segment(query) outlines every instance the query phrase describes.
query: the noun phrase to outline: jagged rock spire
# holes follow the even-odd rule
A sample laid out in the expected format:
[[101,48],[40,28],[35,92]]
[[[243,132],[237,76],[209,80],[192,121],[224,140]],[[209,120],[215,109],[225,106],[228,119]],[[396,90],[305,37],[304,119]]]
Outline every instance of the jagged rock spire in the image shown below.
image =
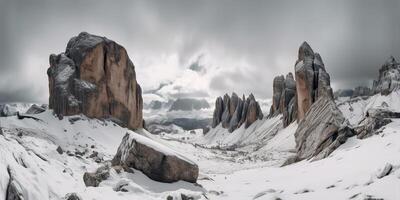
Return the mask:
[[259,103],[255,99],[253,94],[250,94],[246,100],[244,94],[241,100],[236,93],[232,93],[232,95],[225,94],[223,98],[219,97],[217,98],[213,115],[212,125],[213,129],[221,123],[223,128],[227,128],[229,132],[232,132],[244,124],[246,128],[259,119],[259,120],[263,118],[263,115]]
[[298,107],[297,119],[299,121],[304,118],[305,113],[308,111],[314,101],[315,102],[319,97],[324,96],[333,99],[333,94],[332,90],[330,86],[330,76],[326,71],[321,57],[318,53],[314,53],[310,46],[307,42],[303,42],[299,49],[298,59],[295,66],[296,88]]

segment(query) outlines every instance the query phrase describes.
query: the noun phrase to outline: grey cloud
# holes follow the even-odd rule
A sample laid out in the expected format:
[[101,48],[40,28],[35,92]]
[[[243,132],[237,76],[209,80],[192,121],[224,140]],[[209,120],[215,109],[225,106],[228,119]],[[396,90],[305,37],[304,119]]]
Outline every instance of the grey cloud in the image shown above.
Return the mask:
[[[135,59],[143,57],[157,58],[169,53],[178,55],[182,69],[186,68],[192,57],[203,53],[212,56],[217,52],[224,55],[213,59],[245,60],[249,67],[243,67],[240,72],[230,72],[226,74],[215,74],[209,87],[217,93],[224,93],[236,87],[239,92],[248,93],[252,92],[261,97],[270,97],[272,92],[272,80],[275,75],[284,74],[293,70],[299,45],[305,40],[322,56],[335,88],[352,88],[359,84],[367,84],[377,76],[378,69],[388,56],[393,55],[398,59],[400,55],[400,1],[394,0],[376,1],[372,0],[304,1],[233,1],[229,0],[215,1],[210,0],[202,1],[191,0],[187,1],[111,1],[103,0],[95,1],[87,0],[83,1],[40,0],[36,1],[10,0],[0,0],[0,80],[8,79],[29,68],[45,74],[48,66],[48,54],[64,51],[68,39],[82,31],[106,36],[124,45],[135,63]],[[3,91],[5,87],[0,87],[2,99],[13,100],[22,99],[47,101],[47,80],[32,75],[28,80],[13,81],[15,88],[21,88],[26,91],[39,91],[24,94],[26,98],[21,98],[20,93]],[[136,66],[138,78],[146,66]],[[26,59],[36,57],[37,63],[27,63]],[[162,74],[165,69],[161,68],[153,72]],[[231,68],[228,64],[220,68]],[[148,85],[142,84],[145,90]]]

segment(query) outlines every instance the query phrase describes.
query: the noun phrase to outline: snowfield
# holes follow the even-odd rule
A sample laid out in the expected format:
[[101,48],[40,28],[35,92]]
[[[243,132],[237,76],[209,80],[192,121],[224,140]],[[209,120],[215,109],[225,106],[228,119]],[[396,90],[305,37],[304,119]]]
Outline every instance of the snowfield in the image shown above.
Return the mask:
[[[381,128],[378,135],[361,140],[354,137],[350,138],[327,158],[313,162],[306,160],[281,168],[282,163],[295,152],[294,133],[297,127],[296,122],[286,128],[282,128],[281,116],[257,121],[247,129],[241,127],[231,133],[219,126],[204,135],[201,130],[189,131],[182,130],[177,134],[168,134],[152,135],[144,130],[130,131],[111,122],[88,118],[84,116],[65,117],[61,120],[52,115],[52,110],[33,116],[40,120],[28,119],[19,120],[16,116],[0,118],[0,125],[4,131],[0,138],[0,200],[4,200],[10,175],[20,184],[20,191],[30,200],[63,199],[67,193],[76,192],[83,200],[136,199],[168,199],[181,200],[183,194],[194,199],[255,199],[259,200],[266,199],[298,200],[345,199],[355,200],[372,199],[400,200],[400,120],[394,119],[393,122]],[[100,183],[99,187],[86,187],[83,181],[83,173],[94,171],[105,162],[112,159],[117,150],[122,138],[128,132],[134,138],[163,151],[179,155],[198,164],[200,171],[198,184],[193,184],[182,181],[174,183],[162,183],[151,180],[139,171],[118,173],[112,168],[110,178]],[[360,121],[368,109],[382,108],[400,111],[400,91],[387,96],[376,95],[370,98],[348,99],[340,99],[338,103],[340,109],[353,125]],[[61,155],[57,151],[58,146],[64,151]],[[392,166],[388,172],[384,170],[386,166]],[[123,186],[126,191],[117,191]],[[98,155],[92,156],[95,151]]]

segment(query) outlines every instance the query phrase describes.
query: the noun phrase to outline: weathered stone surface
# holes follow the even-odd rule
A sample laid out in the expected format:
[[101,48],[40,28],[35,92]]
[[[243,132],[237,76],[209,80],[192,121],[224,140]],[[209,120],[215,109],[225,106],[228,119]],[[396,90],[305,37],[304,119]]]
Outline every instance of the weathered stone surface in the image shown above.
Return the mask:
[[173,154],[170,152],[162,151],[160,145],[162,144],[155,144],[155,141],[151,142],[151,140],[143,136],[134,136],[128,133],[127,133],[122,140],[122,141],[115,156],[112,161],[113,166],[119,165],[126,169],[129,168],[134,168],[141,171],[153,180],[164,182],[173,182],[181,180],[195,183],[197,181],[199,170],[197,165],[177,154]]
[[230,98],[228,94],[225,94],[223,98],[224,107],[223,112],[221,119],[222,125],[224,128],[228,128],[231,117],[229,109],[230,105]]
[[372,90],[374,94],[379,93],[383,95],[387,95],[394,90],[396,90],[400,88],[400,63],[397,62],[393,56],[391,56],[384,64],[379,71],[379,76],[377,80],[374,80]]
[[320,55],[318,53],[314,53],[310,46],[305,42],[304,42],[299,49],[298,58],[296,62],[295,68],[296,86],[296,90],[298,106],[297,118],[298,122],[303,119],[306,113],[310,108],[313,103],[320,97],[325,97],[333,99],[333,94],[332,90],[330,86],[330,78],[329,74],[325,71],[325,67],[322,60]]
[[382,127],[392,122],[392,119],[396,118],[400,118],[400,113],[387,110],[377,109],[371,109],[369,110],[368,110],[365,117],[360,121],[358,126],[354,128],[356,129],[355,130],[359,139],[363,139],[371,136],[378,133],[377,131]]
[[213,113],[212,128],[215,128],[221,121],[222,115],[224,111],[224,103],[222,97],[218,97],[216,100],[215,104],[215,108]]
[[263,119],[263,114],[260,107],[259,103],[255,99],[253,94],[250,94],[247,100],[244,95],[241,99],[236,93],[232,93],[231,97],[226,93],[223,98],[218,96],[215,107],[213,117],[212,127],[215,128],[218,124],[222,123],[222,127],[227,128],[229,132],[232,132],[238,128],[244,123],[246,128],[251,125],[254,121]]
[[279,114],[283,114],[284,127],[286,127],[292,122],[296,119],[296,113],[298,112],[293,109],[296,102],[295,98],[296,92],[296,83],[294,80],[292,73],[288,73],[285,79],[282,75],[274,78],[273,87],[273,103],[271,107],[269,117],[275,116]]
[[346,141],[348,137],[354,135],[354,131],[349,126],[348,122],[345,118],[332,99],[328,97],[321,97],[312,105],[304,117],[299,123],[298,127],[295,133],[295,137],[297,153],[297,160],[307,159],[313,157],[317,159],[325,158],[326,157],[339,146]]
[[135,67],[129,58],[125,48],[111,40],[83,32],[77,36],[72,38],[68,43],[65,53],[50,56],[50,66],[48,70],[50,98],[49,99],[49,108],[54,110],[55,114],[63,116],[83,113],[89,117],[98,118],[112,118],[119,122],[123,125],[133,129],[141,128],[143,123],[142,114],[143,103],[141,93],[141,87],[136,81]]
[[26,114],[38,114],[44,112],[46,109],[46,107],[42,105],[43,106],[39,106],[35,104],[33,104],[26,112]]
[[104,180],[108,179],[110,175],[110,166],[107,164],[103,166],[98,168],[94,173],[86,172],[84,174],[83,178],[84,182],[87,187],[89,186],[96,187]]

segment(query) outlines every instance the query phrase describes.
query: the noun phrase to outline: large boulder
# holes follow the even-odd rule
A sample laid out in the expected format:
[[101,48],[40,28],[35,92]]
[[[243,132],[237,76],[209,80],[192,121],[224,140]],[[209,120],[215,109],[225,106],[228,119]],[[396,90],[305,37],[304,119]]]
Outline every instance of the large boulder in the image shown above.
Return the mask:
[[400,63],[397,62],[393,56],[391,56],[384,64],[380,69],[379,72],[379,76],[377,80],[374,80],[372,90],[374,94],[379,93],[383,95],[387,95],[394,90],[396,90],[400,88]]
[[245,128],[249,127],[253,123],[257,120],[261,120],[263,118],[263,114],[261,108],[259,104],[255,99],[253,94],[250,94],[247,100],[244,95],[241,99],[236,93],[232,93],[232,95],[225,94],[223,98],[219,96],[216,101],[213,117],[212,124],[213,129],[221,123],[223,128],[227,128],[229,132],[232,132],[238,128],[243,124],[245,124]]
[[325,67],[322,60],[321,56],[313,51],[306,41],[299,47],[298,58],[296,62],[295,67],[296,89],[298,107],[297,118],[298,122],[303,119],[306,113],[310,108],[313,103],[319,98],[323,96],[324,97],[333,99],[333,94],[332,90],[330,86],[330,78],[329,74],[325,71]]
[[312,105],[304,117],[299,123],[298,127],[295,133],[295,138],[297,154],[297,160],[301,160],[311,158],[318,159],[325,158],[339,146],[345,142],[347,138],[354,135],[354,131],[349,127],[350,125],[332,99],[328,97],[322,97],[312,104]]
[[50,95],[49,100],[49,108],[54,110],[57,115],[73,115],[81,113],[94,118],[111,118],[132,129],[140,128],[143,126],[142,111],[143,105],[141,88],[136,79],[135,68],[124,47],[109,39],[82,32],[77,36],[72,38],[68,43],[65,52],[57,55],[54,54],[50,55],[50,66],[48,70],[49,86]]
[[157,181],[166,182],[175,182],[181,180],[194,183],[197,181],[199,170],[197,165],[185,157],[163,145],[144,136],[132,133],[127,133],[123,138],[116,154],[112,161],[112,166],[121,166],[127,171],[131,168],[133,168],[141,171],[150,178]]

